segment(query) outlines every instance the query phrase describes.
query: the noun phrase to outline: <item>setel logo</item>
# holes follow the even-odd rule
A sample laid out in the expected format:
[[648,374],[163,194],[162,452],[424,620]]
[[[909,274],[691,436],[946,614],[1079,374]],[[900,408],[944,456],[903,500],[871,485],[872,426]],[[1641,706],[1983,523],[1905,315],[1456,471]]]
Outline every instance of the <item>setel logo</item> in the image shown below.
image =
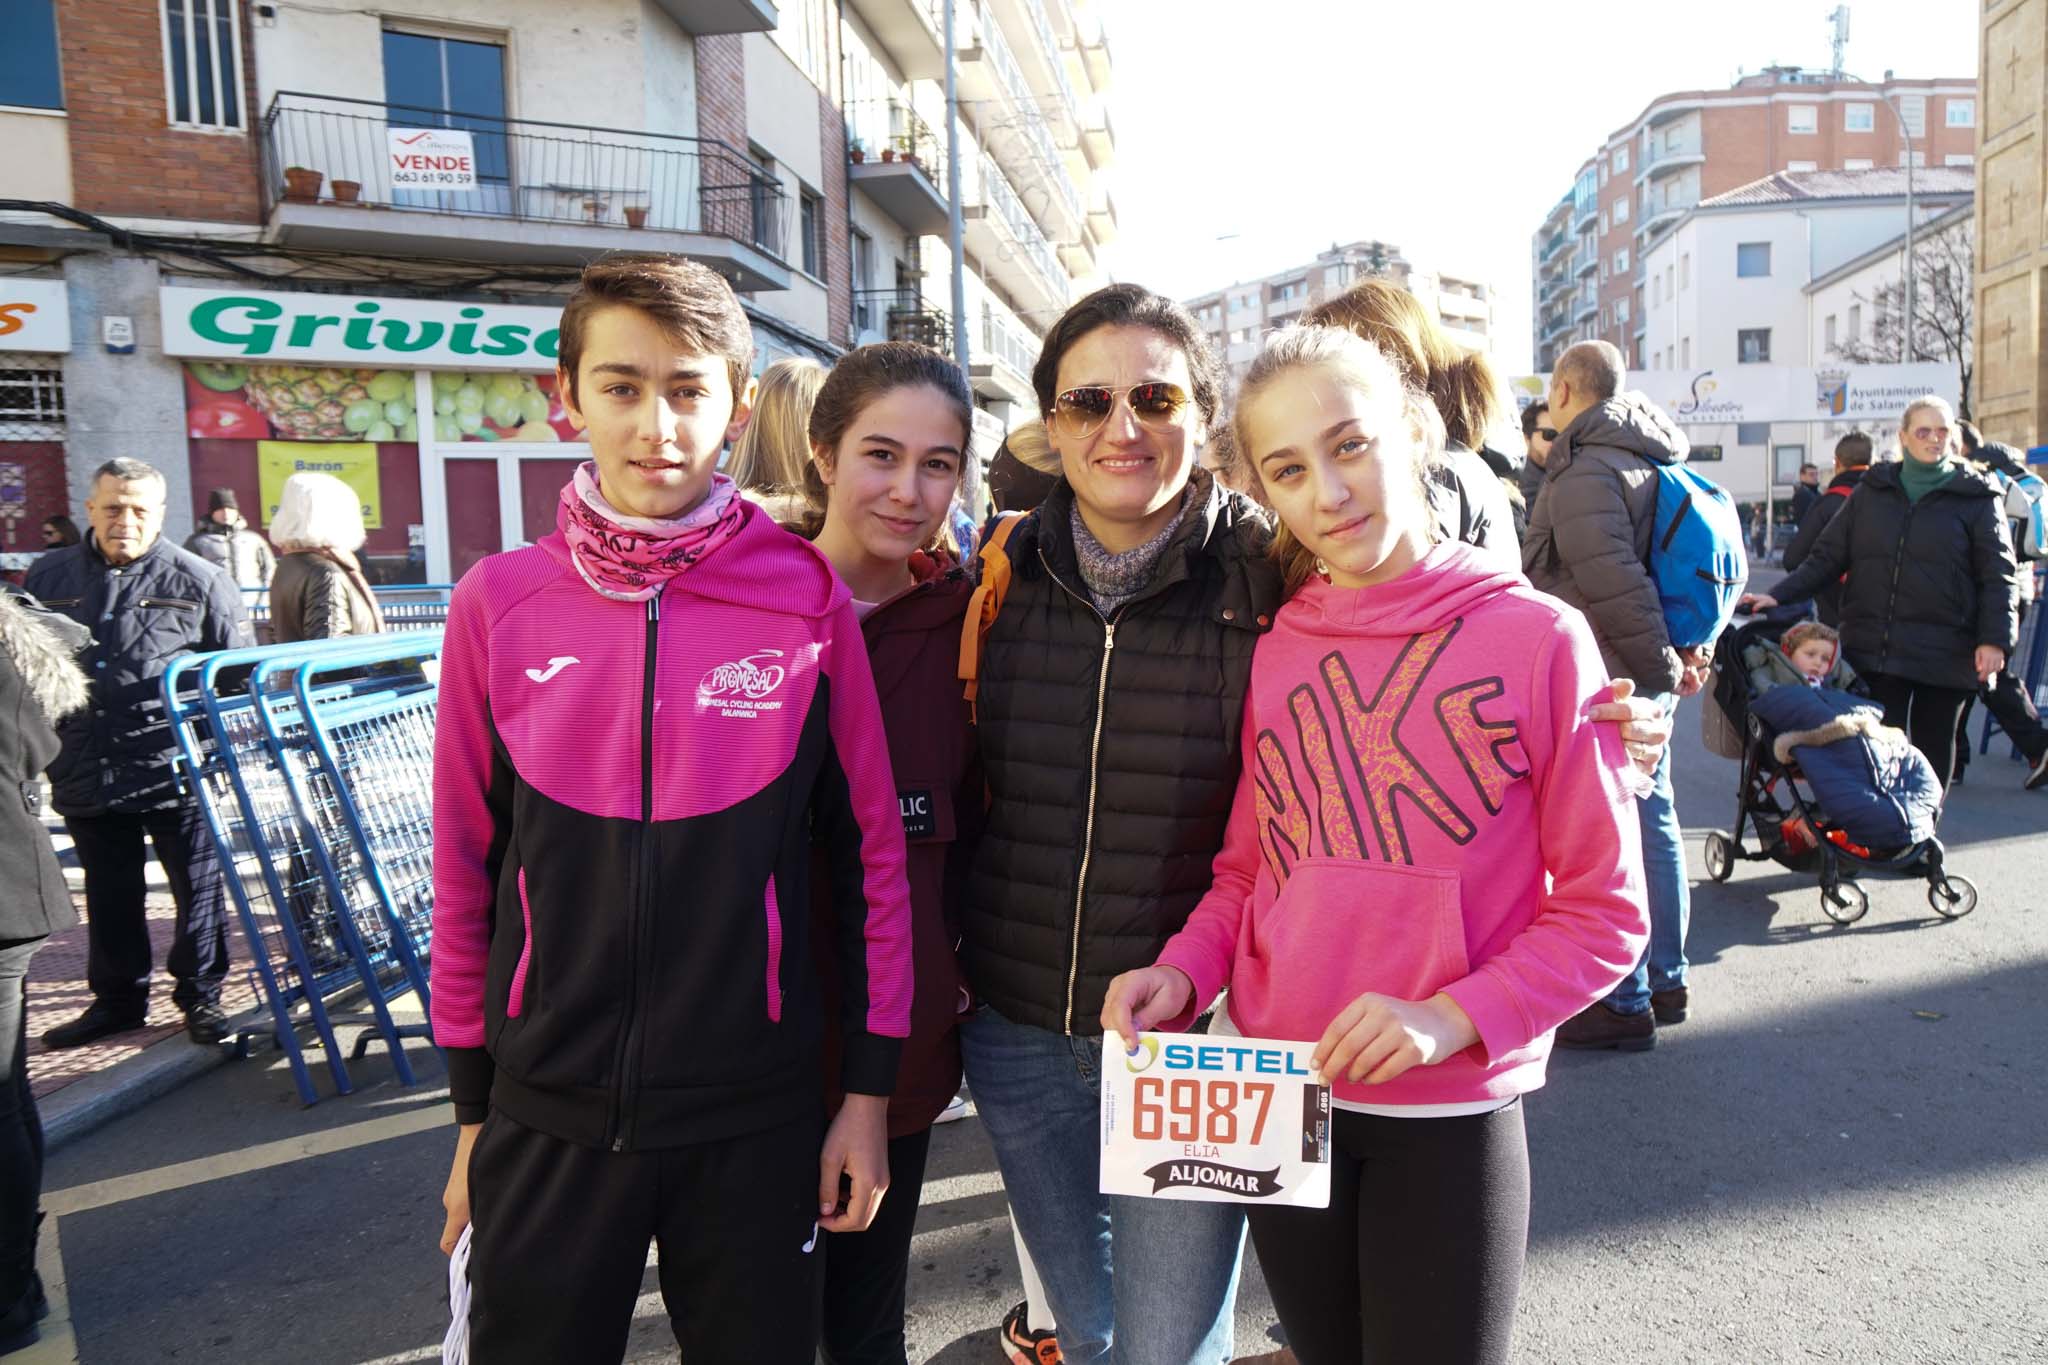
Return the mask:
[[699,708],[714,709],[724,718],[751,719],[762,713],[781,709],[782,701],[768,699],[786,681],[787,671],[782,664],[768,661],[784,659],[784,652],[777,649],[763,649],[737,660],[717,665],[705,673],[698,685]]
[[547,662],[545,669],[526,669],[526,676],[537,681],[546,681],[573,663],[583,663],[574,655],[556,655]]

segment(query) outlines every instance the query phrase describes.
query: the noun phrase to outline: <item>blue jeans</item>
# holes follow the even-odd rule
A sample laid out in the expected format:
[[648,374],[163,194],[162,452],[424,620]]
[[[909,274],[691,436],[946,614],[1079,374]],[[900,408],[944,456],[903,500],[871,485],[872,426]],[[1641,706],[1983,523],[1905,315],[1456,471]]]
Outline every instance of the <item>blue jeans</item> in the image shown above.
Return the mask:
[[[1638,1015],[1650,1009],[1650,994],[1687,986],[1685,947],[1690,908],[1689,885],[1671,778],[1672,748],[1666,745],[1655,774],[1653,792],[1638,802],[1650,936],[1645,956],[1604,1002],[1622,1015]],[[1652,696],[1670,715],[1676,709],[1677,697],[1671,693]]]
[[[1061,1034],[1012,1022],[985,1006],[961,1022],[961,1042],[969,1088],[995,1150],[1014,1219],[1045,1287],[1065,1360],[1126,1365],[1225,1365],[1233,1356],[1233,1310],[1245,1228],[1243,1212],[1235,1205],[1103,1195],[1099,1191],[1099,1092],[1102,1039]],[[1112,1246],[1124,1272],[1113,1275]]]

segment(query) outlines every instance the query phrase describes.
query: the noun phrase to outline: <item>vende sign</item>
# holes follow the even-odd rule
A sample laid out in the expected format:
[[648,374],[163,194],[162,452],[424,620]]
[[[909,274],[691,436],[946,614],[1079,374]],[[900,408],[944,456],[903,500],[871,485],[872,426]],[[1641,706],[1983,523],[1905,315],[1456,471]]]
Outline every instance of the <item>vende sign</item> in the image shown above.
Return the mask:
[[164,286],[159,289],[166,355],[292,364],[313,362],[351,367],[545,371],[555,368],[560,308],[250,290],[229,290]]
[[475,155],[471,133],[464,130],[387,127],[388,173],[392,187],[467,190],[476,189]]
[[0,279],[0,352],[68,353],[70,346],[68,301],[65,284],[59,281]]

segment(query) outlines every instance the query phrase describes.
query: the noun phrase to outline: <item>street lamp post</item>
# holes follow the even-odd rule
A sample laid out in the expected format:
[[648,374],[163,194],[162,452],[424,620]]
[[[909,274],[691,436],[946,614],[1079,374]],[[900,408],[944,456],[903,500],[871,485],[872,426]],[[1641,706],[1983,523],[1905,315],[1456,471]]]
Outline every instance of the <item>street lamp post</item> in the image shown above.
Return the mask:
[[[1916,358],[1915,345],[1917,289],[1915,261],[1915,213],[1914,156],[1909,132],[1902,111],[1893,94],[1880,89],[1879,96],[1893,114],[1899,130],[1906,170],[1906,216],[1904,278],[1905,296],[1905,323],[1900,350],[1901,363],[1909,363]],[[1886,80],[1890,79],[1891,73],[1886,71]]]

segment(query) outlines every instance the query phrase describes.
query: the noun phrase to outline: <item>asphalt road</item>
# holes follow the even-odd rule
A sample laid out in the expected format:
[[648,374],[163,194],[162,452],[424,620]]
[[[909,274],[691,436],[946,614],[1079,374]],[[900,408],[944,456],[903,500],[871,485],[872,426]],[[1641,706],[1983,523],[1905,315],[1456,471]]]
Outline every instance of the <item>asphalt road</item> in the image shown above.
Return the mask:
[[[1923,882],[1873,881],[1870,915],[1849,929],[1825,920],[1813,882],[1766,862],[1740,865],[1728,885],[1694,882],[1693,1018],[1642,1055],[1559,1055],[1546,1088],[1528,1101],[1536,1208],[1517,1341],[1520,1362],[1667,1361],[2048,1362],[2048,838],[2048,792],[2021,792],[2022,767],[1997,754],[1974,763],[1944,822],[1951,863],[1983,889],[1977,912],[1951,924],[1930,913]],[[402,1091],[376,1053],[359,1065],[360,1092],[301,1110],[282,1066],[260,1061],[225,1067],[55,1155],[47,1176],[80,1360],[92,1365],[164,1360],[317,1365],[436,1359],[446,1316],[438,1198],[452,1141],[434,1078]],[[1019,1293],[1002,1195],[977,1121],[939,1129],[912,1267],[912,1360],[995,1362],[994,1326]],[[1681,710],[1675,770],[1691,868],[1701,878],[1700,838],[1734,811],[1735,768],[1700,749],[1695,702]],[[1239,1303],[1239,1351],[1270,1350],[1273,1314],[1252,1264]],[[650,1268],[630,1359],[673,1357]],[[440,1075],[424,1048],[415,1064]]]

